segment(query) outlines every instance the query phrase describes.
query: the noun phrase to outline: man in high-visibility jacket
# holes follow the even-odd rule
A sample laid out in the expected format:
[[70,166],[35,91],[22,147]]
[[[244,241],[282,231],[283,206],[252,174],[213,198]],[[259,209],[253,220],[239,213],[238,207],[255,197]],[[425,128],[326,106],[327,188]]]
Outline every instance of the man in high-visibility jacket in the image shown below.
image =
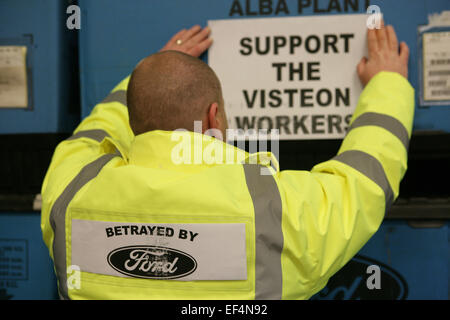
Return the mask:
[[[222,134],[226,128],[225,113],[218,80],[206,64],[187,55],[197,57],[211,45],[209,30],[197,26],[177,33],[160,53],[143,60],[136,68],[131,77],[124,80],[81,123],[72,136],[57,147],[42,187],[43,201],[41,226],[44,240],[54,261],[61,299],[307,299],[324,287],[330,277],[349,261],[378,229],[386,212],[398,195],[400,182],[407,168],[407,150],[412,128],[414,108],[414,90],[407,80],[408,47],[403,43],[399,45],[392,26],[368,31],[369,57],[361,60],[356,68],[364,88],[339,153],[330,160],[317,165],[310,171],[280,171],[241,150],[208,135],[208,129]],[[231,155],[226,162],[211,161],[206,155]],[[202,121],[201,132],[193,132],[193,120]],[[190,131],[175,130],[182,126]]]

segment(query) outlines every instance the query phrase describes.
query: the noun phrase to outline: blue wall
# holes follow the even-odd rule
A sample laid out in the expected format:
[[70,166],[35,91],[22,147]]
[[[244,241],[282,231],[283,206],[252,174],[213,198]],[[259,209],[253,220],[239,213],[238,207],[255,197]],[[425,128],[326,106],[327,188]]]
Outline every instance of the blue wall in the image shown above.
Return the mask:
[[[168,40],[178,31],[196,24],[206,25],[208,20],[220,19],[255,18],[249,15],[244,17],[237,15],[229,16],[233,0],[181,0],[159,1],[137,0],[126,2],[118,0],[79,0],[82,10],[83,20],[80,35],[80,51],[82,102],[82,117],[87,116],[95,104],[102,100],[117,83],[131,72],[140,59],[161,49]],[[418,108],[418,94],[419,90],[417,29],[419,25],[428,24],[428,14],[450,9],[450,0],[373,0],[369,2],[379,6],[384,14],[386,22],[394,26],[400,39],[407,42],[411,52],[409,80],[416,89],[416,105],[415,130],[442,130],[450,132],[450,106],[442,106],[423,108]],[[296,8],[297,1],[287,0],[291,16],[298,15]],[[314,15],[313,5],[303,10],[302,15]],[[364,13],[366,0],[359,0],[359,13]],[[318,8],[326,8],[329,0],[318,0]],[[250,0],[251,10],[258,8],[258,0]],[[244,9],[246,1],[240,0],[241,5]],[[319,14],[335,14],[335,12]]]

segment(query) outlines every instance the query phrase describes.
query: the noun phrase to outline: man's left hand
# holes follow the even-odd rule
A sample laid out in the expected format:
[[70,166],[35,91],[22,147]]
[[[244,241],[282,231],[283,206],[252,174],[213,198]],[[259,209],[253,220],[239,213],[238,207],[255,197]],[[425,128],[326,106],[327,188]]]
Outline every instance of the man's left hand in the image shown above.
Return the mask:
[[195,57],[199,57],[203,53],[212,45],[212,39],[210,36],[211,31],[209,27],[202,28],[198,25],[196,25],[188,30],[184,29],[179,32],[173,36],[171,40],[159,51],[161,52],[171,50],[182,52],[190,55]]

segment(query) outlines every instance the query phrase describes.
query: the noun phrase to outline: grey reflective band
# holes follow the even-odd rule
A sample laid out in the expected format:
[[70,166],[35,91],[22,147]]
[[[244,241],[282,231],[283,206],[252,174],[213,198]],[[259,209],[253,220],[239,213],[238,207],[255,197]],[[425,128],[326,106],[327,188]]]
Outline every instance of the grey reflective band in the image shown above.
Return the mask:
[[394,194],[381,163],[374,157],[364,152],[356,150],[350,150],[346,151],[335,157],[331,160],[336,160],[348,165],[361,173],[377,184],[385,193],[386,212],[392,204],[394,199]]
[[90,130],[80,131],[73,135],[67,139],[65,140],[68,141],[78,139],[84,137],[92,139],[98,141],[96,142],[101,142],[105,137],[109,137],[110,136],[106,131],[99,129],[92,129],[94,130]]
[[364,113],[357,118],[355,120],[349,128],[348,131],[352,130],[352,129],[364,126],[368,126],[372,125],[381,127],[392,133],[394,135],[400,140],[407,150],[409,145],[409,136],[407,130],[401,122],[393,117],[383,114],[371,112],[366,112],[368,113]]
[[261,170],[262,166],[254,164],[244,164],[243,167],[249,192],[253,202],[255,218],[255,256],[255,299],[282,299],[282,273],[281,256],[284,242],[282,230],[282,206],[280,194],[276,183],[272,175],[261,175]]
[[97,176],[101,169],[113,158],[118,155],[113,154],[105,154],[96,160],[86,165],[68,185],[54,203],[50,215],[50,223],[54,232],[53,247],[53,252],[54,262],[59,284],[59,294],[62,299],[69,299],[68,295],[67,278],[66,253],[66,235],[65,230],[66,212],[69,204],[79,190],[87,183]]
[[102,101],[100,102],[103,103],[118,102],[126,106],[127,106],[127,91],[125,90],[118,90],[116,91],[111,93]]

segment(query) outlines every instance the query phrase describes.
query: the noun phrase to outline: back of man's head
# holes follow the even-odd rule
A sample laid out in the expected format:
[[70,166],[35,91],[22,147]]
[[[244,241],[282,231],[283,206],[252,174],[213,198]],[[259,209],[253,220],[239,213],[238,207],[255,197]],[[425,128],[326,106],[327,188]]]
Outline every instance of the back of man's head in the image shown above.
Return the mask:
[[220,82],[212,69],[201,60],[177,51],[166,51],[149,56],[140,62],[133,72],[128,85],[127,100],[130,121],[130,125],[135,135],[154,130],[163,130],[170,131],[183,128],[194,132],[194,121],[204,120],[212,103],[218,103],[221,110],[223,110],[223,101]]

